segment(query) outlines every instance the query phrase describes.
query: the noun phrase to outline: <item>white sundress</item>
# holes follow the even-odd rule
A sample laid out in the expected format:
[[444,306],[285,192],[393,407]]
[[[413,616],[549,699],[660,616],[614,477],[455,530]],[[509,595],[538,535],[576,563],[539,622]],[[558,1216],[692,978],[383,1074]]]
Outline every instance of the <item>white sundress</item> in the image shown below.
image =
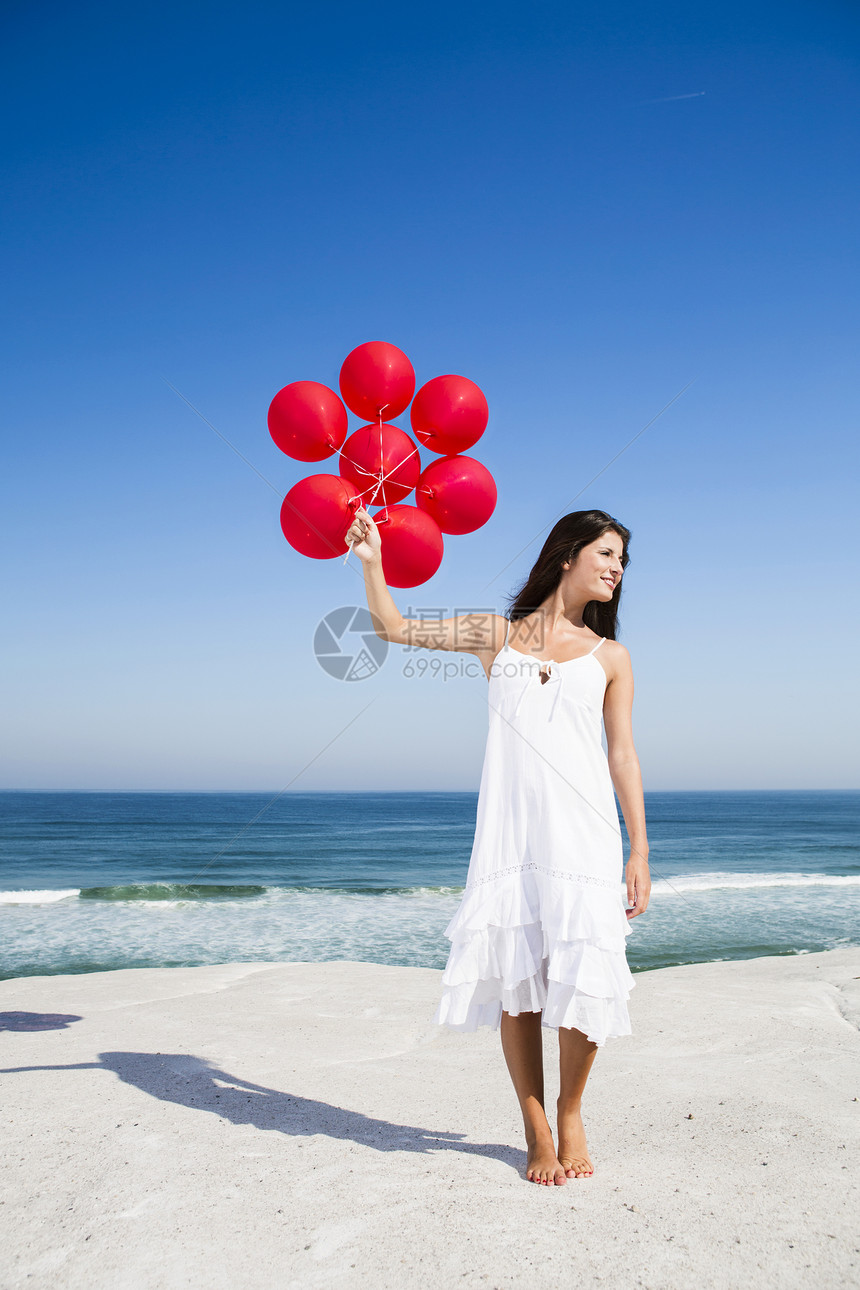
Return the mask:
[[631,1033],[627,1002],[635,981],[626,961],[626,938],[634,931],[625,913],[622,836],[608,763],[601,741],[602,712],[607,675],[595,655],[605,637],[587,654],[569,661],[540,660],[513,649],[508,643],[509,621],[505,644],[491,666],[489,684],[489,727],[478,802],[476,830],[463,899],[445,934],[452,943],[442,982],[442,996],[433,1021],[461,1031],[500,1026],[501,1013],[542,1012],[543,1026],[577,1028],[596,1044]]

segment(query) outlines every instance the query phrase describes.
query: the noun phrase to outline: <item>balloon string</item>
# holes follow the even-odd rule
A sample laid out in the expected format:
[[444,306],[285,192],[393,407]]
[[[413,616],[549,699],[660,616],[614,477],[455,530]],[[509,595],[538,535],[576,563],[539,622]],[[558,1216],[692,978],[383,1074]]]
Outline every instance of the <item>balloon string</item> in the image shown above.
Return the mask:
[[[385,474],[380,471],[379,477],[375,483],[370,499],[365,504],[364,495],[370,488],[361,491],[359,495],[362,499],[362,505],[366,508],[374,504],[374,500],[385,481],[392,475],[414,455],[418,452],[417,447]],[[343,458],[354,466],[360,474],[367,474],[366,469],[342,453]],[[351,539],[342,564],[346,564],[353,547],[353,542]]]
[[[378,476],[374,473],[372,477],[375,483],[374,494],[378,492],[379,486],[387,480],[403,466],[411,457],[419,452],[419,449],[416,447],[385,474],[379,472]],[[340,456],[350,464],[354,466],[359,473],[366,475],[372,474],[363,466],[353,460],[345,453],[341,451]],[[361,490],[362,494],[370,489],[370,484],[367,489]]]
[[[401,460],[387,473],[383,473],[382,417],[381,412],[385,409],[380,409],[379,414],[380,440],[380,467],[378,473],[378,478],[374,476],[375,482],[371,496],[367,503],[362,503],[366,507],[375,504],[374,500],[387,479],[401,468],[411,457],[419,452],[419,448],[415,447],[406,457]],[[354,461],[345,453],[341,450],[340,456],[355,468],[361,474],[370,474],[365,467]],[[353,547],[353,541],[350,541],[342,563],[346,564]],[[360,491],[359,496],[364,497],[364,493],[370,490],[370,484],[367,489]]]
[[379,449],[380,464],[379,469],[379,478],[375,489],[371,499],[371,504],[381,489],[382,491],[384,505],[384,491],[383,487],[384,481],[383,471],[384,467],[383,450],[383,423],[382,412],[390,405],[386,404],[378,408]]

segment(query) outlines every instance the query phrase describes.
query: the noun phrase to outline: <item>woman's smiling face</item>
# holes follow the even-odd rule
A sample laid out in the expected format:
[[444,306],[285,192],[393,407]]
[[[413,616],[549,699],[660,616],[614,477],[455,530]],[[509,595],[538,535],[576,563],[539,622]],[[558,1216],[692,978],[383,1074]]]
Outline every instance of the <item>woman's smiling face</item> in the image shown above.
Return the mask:
[[578,591],[586,595],[588,599],[608,601],[612,598],[623,574],[621,560],[623,545],[621,537],[611,530],[581,549],[573,566],[564,565],[564,575]]

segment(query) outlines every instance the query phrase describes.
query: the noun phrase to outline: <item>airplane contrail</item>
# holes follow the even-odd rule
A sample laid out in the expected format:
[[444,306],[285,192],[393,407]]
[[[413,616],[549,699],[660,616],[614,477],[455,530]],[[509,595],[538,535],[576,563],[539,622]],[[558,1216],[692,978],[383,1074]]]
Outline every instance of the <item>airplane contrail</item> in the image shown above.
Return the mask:
[[706,92],[705,91],[670,96],[644,101],[646,104],[650,104],[687,99],[704,96]]

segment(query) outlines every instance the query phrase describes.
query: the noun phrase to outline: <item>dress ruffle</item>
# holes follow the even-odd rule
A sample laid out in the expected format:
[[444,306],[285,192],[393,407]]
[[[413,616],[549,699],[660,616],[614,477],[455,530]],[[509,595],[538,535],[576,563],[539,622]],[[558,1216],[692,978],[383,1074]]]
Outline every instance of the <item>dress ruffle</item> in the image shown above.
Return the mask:
[[435,1020],[459,1031],[473,1031],[483,1024],[498,1029],[502,1013],[542,1012],[542,1024],[552,1029],[575,1027],[600,1047],[607,1039],[631,1034],[627,1000],[636,983],[626,961],[625,942],[633,930],[625,914],[621,886],[589,881],[587,875],[560,877],[554,871],[531,868],[468,888],[446,934],[453,944],[442,980],[443,992]]

